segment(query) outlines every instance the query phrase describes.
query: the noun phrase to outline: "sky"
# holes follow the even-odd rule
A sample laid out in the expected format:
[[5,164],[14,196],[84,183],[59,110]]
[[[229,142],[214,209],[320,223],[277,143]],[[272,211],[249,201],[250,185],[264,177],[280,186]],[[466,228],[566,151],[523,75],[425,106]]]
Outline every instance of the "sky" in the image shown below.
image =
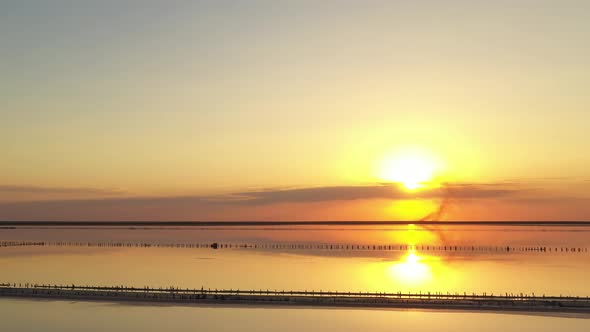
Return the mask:
[[588,133],[590,121],[590,1],[419,1],[57,1],[3,0],[0,9],[0,220],[590,220],[590,159]]

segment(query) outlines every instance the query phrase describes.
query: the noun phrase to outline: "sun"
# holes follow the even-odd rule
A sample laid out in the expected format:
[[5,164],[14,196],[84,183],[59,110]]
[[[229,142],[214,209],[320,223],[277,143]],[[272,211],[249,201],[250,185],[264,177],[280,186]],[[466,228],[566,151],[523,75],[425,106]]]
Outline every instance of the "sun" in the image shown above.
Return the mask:
[[385,158],[382,162],[379,171],[379,176],[382,180],[394,182],[402,184],[408,190],[415,190],[421,188],[427,184],[432,182],[438,167],[438,164],[434,158],[425,152],[419,151],[404,151]]

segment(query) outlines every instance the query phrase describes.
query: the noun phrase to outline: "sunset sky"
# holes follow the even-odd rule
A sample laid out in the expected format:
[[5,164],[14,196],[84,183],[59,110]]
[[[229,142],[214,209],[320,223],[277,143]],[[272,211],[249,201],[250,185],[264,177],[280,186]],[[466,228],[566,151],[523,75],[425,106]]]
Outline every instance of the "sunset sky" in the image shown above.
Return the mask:
[[17,1],[0,2],[0,220],[545,220],[590,220],[590,1],[467,1]]

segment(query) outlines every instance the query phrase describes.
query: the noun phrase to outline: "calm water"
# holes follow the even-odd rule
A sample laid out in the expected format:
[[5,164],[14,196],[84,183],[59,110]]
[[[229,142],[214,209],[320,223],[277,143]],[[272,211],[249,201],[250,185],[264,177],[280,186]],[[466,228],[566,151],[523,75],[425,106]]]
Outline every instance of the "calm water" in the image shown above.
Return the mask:
[[[55,241],[80,241],[98,243],[198,244],[205,243],[249,244],[257,248],[226,248],[215,250],[210,248],[45,246],[0,248],[0,282],[103,285],[166,286],[244,289],[369,291],[406,291],[503,294],[508,293],[590,296],[587,280],[590,276],[590,227],[449,226],[428,228],[409,225],[382,227],[311,227],[169,228],[133,229],[123,228],[0,229],[0,240]],[[494,329],[548,331],[557,328],[582,331],[590,329],[590,320],[565,318],[481,313],[450,313],[411,311],[289,309],[231,308],[173,307],[138,306],[97,303],[73,303],[1,299],[0,312],[9,313],[0,322],[8,330],[35,330],[35,325],[52,327],[56,330],[118,330],[141,329],[145,331],[169,330],[170,323],[180,330],[187,330],[197,325],[212,330],[239,327],[243,330],[299,330],[313,327],[343,330],[390,329],[392,324],[416,331],[431,331],[442,323],[457,326],[457,330],[486,329],[494,321]],[[306,249],[286,249],[268,248],[268,244],[298,246],[307,245]],[[32,320],[23,318],[29,312],[43,312]],[[384,245],[397,250],[371,250]],[[353,245],[368,248],[364,250],[349,250]],[[334,249],[337,245],[349,245],[349,249]],[[440,323],[428,325],[431,317]],[[457,246],[463,250],[443,250]]]
[[554,317],[489,313],[443,312],[380,310],[315,309],[303,308],[287,309],[281,308],[179,307],[175,306],[119,305],[121,304],[50,301],[32,301],[0,299],[0,330],[13,332],[28,331],[141,331],[145,332],[158,331],[316,331],[412,331],[416,332],[431,331],[532,331],[536,332],[553,331],[588,331],[590,320]]

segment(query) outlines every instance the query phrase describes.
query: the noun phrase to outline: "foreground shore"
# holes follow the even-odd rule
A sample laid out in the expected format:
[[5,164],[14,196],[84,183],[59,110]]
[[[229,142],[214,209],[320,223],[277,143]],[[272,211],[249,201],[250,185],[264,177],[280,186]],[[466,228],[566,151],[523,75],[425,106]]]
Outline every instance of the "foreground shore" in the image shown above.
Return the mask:
[[225,305],[300,306],[312,307],[317,306],[355,308],[389,308],[488,311],[519,311],[553,313],[577,313],[590,314],[590,297],[539,297],[519,295],[492,296],[494,295],[381,293],[310,292],[306,291],[262,291],[191,289],[168,288],[164,289],[123,287],[103,287],[43,285],[34,285],[0,284],[0,296],[5,297],[94,301],[182,304]]

